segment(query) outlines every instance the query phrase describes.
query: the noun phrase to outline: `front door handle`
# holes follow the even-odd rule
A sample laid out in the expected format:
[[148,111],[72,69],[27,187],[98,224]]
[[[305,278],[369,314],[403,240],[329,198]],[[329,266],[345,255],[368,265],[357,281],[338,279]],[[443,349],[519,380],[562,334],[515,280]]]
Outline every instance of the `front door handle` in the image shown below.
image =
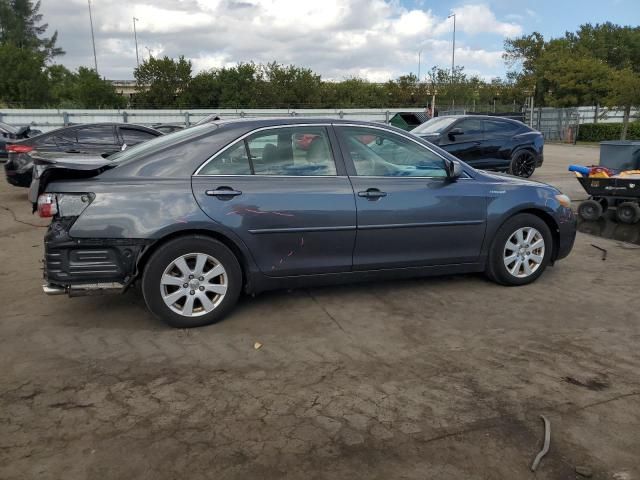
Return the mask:
[[208,196],[225,197],[229,197],[241,195],[242,193],[241,191],[235,190],[229,187],[219,187],[214,190],[208,190],[204,192]]
[[388,194],[385,192],[383,192],[378,189],[374,188],[370,188],[365,191],[362,191],[358,192],[358,196],[366,198],[371,200],[375,200],[382,197],[384,197]]

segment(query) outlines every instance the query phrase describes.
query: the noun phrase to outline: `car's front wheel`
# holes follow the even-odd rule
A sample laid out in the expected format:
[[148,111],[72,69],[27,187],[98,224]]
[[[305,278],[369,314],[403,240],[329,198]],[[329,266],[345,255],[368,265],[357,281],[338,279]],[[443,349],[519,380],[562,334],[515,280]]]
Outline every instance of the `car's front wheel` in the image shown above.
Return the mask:
[[205,236],[193,235],[172,240],[159,247],[152,255],[146,265],[142,279],[142,290],[148,308],[157,316],[174,328],[190,328],[214,323],[226,315],[236,303],[241,290],[242,282],[241,268],[234,254],[225,245],[218,241]]
[[498,230],[491,244],[486,272],[489,278],[500,284],[514,286],[527,284],[536,280],[543,272],[550,261],[553,248],[552,236],[549,228],[543,220],[533,214],[518,214],[505,222]]
[[525,178],[529,178],[534,173],[536,166],[536,158],[532,151],[526,150],[519,150],[512,155],[509,167],[509,174]]

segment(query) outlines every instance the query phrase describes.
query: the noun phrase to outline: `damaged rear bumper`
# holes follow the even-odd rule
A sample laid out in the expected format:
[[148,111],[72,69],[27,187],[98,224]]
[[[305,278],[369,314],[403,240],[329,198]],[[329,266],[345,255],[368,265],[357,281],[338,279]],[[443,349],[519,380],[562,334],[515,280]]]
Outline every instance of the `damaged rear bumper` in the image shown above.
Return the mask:
[[137,261],[150,241],[134,239],[85,239],[71,238],[68,233],[68,229],[72,223],[73,219],[60,219],[52,222],[45,236],[45,249],[43,275],[44,279],[43,292],[49,295],[67,294],[71,296],[91,295],[122,292],[135,280],[137,273]]

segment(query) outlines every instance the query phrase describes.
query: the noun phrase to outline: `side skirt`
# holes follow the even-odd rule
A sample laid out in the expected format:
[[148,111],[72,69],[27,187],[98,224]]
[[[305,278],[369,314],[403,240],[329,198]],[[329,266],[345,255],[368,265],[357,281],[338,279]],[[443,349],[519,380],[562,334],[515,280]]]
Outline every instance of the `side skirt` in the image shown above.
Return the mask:
[[485,268],[484,263],[466,263],[421,267],[412,267],[393,269],[387,269],[311,275],[305,275],[285,277],[268,277],[260,273],[254,273],[246,289],[246,293],[255,294],[263,291],[286,288],[295,288],[353,283],[377,280],[387,280],[459,274],[483,272]]

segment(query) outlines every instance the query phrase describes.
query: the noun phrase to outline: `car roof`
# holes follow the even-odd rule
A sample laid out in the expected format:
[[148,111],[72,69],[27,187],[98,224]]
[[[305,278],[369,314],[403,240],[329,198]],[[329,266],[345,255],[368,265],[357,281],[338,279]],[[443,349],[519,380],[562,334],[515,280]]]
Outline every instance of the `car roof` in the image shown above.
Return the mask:
[[474,114],[472,115],[458,114],[453,115],[442,115],[433,118],[450,118],[463,119],[461,118],[470,119],[495,120],[504,121],[526,126],[527,125],[518,120],[507,117],[496,115],[478,115]]
[[163,133],[154,129],[143,125],[117,122],[94,122],[96,123],[76,124],[67,126],[44,132],[34,136],[13,142],[13,143],[30,144],[39,140],[50,136],[77,129],[96,126],[102,126],[106,125],[111,126],[122,126],[134,129],[141,130],[157,134],[157,136],[163,135]]
[[270,117],[246,118],[226,119],[210,122],[210,124],[222,126],[233,126],[240,125],[253,129],[263,127],[285,125],[324,124],[354,124],[366,126],[372,126],[379,127],[384,126],[395,130],[395,127],[383,123],[360,120],[339,119],[328,117],[297,117]]

